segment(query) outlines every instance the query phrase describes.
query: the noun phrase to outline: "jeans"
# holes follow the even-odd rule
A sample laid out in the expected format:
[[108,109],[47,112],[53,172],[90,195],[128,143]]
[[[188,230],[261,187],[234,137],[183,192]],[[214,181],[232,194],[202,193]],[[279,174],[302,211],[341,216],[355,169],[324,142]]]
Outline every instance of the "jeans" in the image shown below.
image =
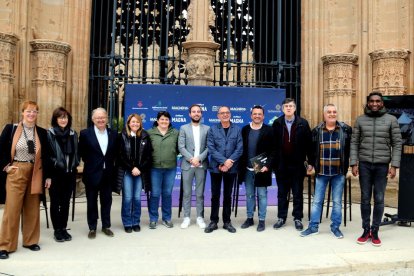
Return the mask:
[[338,229],[340,226],[342,218],[342,198],[345,181],[345,176],[341,174],[332,176],[317,175],[316,180],[314,197],[312,205],[310,221],[309,227],[318,228],[321,216],[322,208],[324,201],[325,196],[326,188],[330,181],[332,188],[332,198],[333,204],[331,216],[331,229]]
[[223,180],[223,212],[222,210],[223,223],[231,223],[230,215],[231,217],[231,200],[232,190],[235,178],[236,178],[236,174],[232,173],[211,173],[211,190],[212,194],[211,201],[211,213],[210,218],[211,222],[218,223],[219,219],[220,198],[221,190],[221,184]]
[[289,203],[288,197],[290,189],[292,191],[293,199],[293,209],[292,214],[295,219],[301,220],[303,217],[303,185],[304,177],[303,168],[288,167],[282,172],[276,173],[276,177],[278,188],[278,218],[286,220],[288,211]]
[[361,207],[362,227],[366,229],[370,228],[371,202],[372,192],[374,192],[374,205],[372,225],[373,228],[378,228],[381,222],[384,211],[384,196],[387,183],[388,165],[382,163],[378,164],[366,162],[359,162],[359,176],[361,192]]
[[162,201],[161,205],[162,213],[162,220],[171,221],[172,205],[172,192],[175,180],[176,171],[176,167],[172,168],[153,168],[151,171],[151,193],[149,203],[149,210],[150,222],[157,222],[159,217],[158,211],[160,196],[162,196]]
[[141,176],[133,176],[130,171],[126,171],[124,177],[123,181],[122,194],[122,203],[121,216],[124,227],[131,227],[140,224],[141,208],[141,200],[142,180]]
[[[254,212],[256,205],[256,199],[255,194],[256,196],[255,186],[254,181],[255,183],[255,172],[247,170],[246,175],[245,181],[246,189],[246,200],[247,218],[253,218]],[[267,201],[267,187],[257,187],[258,203],[259,207],[258,210],[259,220],[265,220],[266,215]]]

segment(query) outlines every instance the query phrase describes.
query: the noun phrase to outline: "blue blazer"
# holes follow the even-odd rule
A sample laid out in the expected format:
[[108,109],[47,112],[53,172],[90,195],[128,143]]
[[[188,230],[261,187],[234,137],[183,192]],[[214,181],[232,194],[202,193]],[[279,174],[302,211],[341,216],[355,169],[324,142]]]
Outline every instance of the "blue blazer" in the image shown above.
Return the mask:
[[101,149],[97,138],[95,133],[94,126],[92,126],[86,129],[85,129],[80,132],[79,141],[79,152],[80,156],[84,162],[83,178],[83,182],[87,185],[92,185],[97,186],[101,181],[103,174],[104,163],[105,164],[105,168],[111,178],[114,179],[114,169],[116,156],[117,144],[117,133],[111,129],[107,128],[108,138],[108,145],[107,150],[105,156]]
[[238,162],[243,152],[243,142],[240,128],[232,123],[230,125],[227,135],[226,135],[221,123],[219,123],[210,127],[207,137],[207,142],[208,150],[210,158],[209,166],[209,170],[214,173],[221,173],[218,169],[219,165],[223,164],[227,159],[231,159],[235,162],[229,171],[229,173],[237,173],[238,169]]

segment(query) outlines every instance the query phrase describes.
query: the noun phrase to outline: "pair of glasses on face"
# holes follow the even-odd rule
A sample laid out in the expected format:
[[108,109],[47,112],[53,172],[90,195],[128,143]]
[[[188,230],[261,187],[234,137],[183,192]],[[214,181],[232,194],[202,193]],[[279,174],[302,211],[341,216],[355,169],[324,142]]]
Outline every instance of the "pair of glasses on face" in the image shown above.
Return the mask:
[[222,115],[228,115],[231,113],[229,112],[220,112],[217,114]]
[[36,114],[39,112],[35,110],[25,110],[24,112],[28,114]]

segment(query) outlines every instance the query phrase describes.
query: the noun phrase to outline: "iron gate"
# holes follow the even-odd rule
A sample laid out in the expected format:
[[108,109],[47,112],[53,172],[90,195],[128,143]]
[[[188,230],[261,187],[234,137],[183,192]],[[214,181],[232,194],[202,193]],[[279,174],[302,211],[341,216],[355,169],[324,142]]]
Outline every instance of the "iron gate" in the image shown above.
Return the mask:
[[[188,85],[182,44],[189,32],[186,25],[187,10],[191,0],[110,0],[106,1],[94,0],[93,2],[88,111],[100,106],[108,110],[111,127],[116,128],[121,124],[124,86],[128,83]],[[214,86],[253,86],[286,88],[287,96],[295,98],[300,111],[300,0],[210,0],[215,14],[215,26],[210,27],[214,40],[220,44],[214,67]]]

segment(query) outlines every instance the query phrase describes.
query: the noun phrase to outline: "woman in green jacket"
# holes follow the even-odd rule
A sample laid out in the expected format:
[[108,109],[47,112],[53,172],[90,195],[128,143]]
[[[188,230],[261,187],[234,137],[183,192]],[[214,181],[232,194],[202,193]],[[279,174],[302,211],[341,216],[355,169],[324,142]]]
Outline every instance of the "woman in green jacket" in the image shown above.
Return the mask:
[[171,222],[172,204],[172,192],[175,180],[177,162],[178,146],[177,146],[179,131],[171,126],[171,115],[166,111],[162,111],[158,113],[156,122],[154,122],[154,127],[148,131],[152,145],[153,150],[152,157],[153,160],[151,174],[151,193],[149,203],[150,229],[156,229],[159,215],[158,213],[159,201],[161,195],[162,197],[162,224],[169,228],[173,228],[173,223]]

